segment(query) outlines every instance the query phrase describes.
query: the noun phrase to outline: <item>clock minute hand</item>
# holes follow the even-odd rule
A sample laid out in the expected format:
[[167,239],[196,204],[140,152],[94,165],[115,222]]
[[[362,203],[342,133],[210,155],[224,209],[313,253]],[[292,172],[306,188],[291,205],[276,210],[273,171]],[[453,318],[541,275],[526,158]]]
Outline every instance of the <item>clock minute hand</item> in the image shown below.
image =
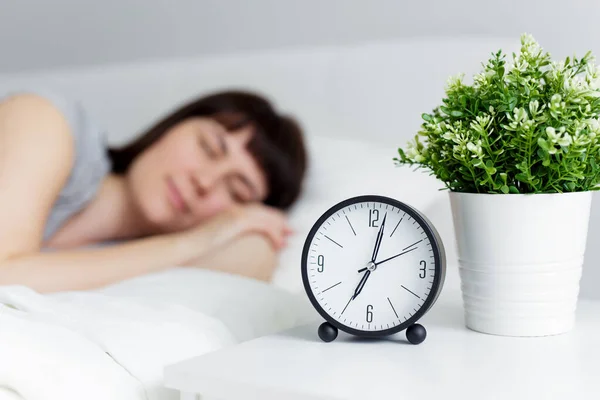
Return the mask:
[[385,221],[386,221],[387,213],[384,216],[383,220],[377,235],[376,240],[375,246],[373,252],[371,260],[371,262],[375,263],[379,250],[384,233]]

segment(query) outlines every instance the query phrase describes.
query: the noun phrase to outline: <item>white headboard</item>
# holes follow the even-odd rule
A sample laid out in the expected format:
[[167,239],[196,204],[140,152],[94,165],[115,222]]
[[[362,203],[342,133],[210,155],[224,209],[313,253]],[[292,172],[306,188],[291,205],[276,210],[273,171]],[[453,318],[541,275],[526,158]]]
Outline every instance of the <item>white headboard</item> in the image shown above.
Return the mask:
[[414,135],[421,121],[419,116],[439,103],[447,77],[464,71],[467,77],[478,70],[493,50],[503,49],[510,54],[518,45],[518,38],[465,38],[426,38],[345,46],[292,49],[151,62],[7,75],[0,75],[0,90],[31,85],[51,86],[83,101],[109,132],[109,140],[115,144],[123,143],[182,101],[218,89],[236,87],[258,90],[274,100],[282,108],[298,116],[309,134],[377,140],[394,145],[401,144]]

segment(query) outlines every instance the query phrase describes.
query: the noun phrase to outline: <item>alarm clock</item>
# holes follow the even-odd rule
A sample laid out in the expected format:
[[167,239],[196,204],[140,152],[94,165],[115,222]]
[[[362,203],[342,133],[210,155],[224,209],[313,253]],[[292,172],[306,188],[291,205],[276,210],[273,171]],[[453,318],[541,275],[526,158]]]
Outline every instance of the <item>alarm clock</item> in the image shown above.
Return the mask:
[[303,284],[312,305],[326,321],[318,329],[319,339],[331,343],[338,335],[338,330],[361,337],[384,337],[405,330],[407,339],[411,344],[419,344],[425,340],[427,333],[423,326],[416,323],[433,305],[441,292],[445,278],[446,264],[444,247],[440,236],[429,220],[418,210],[396,199],[378,195],[365,195],[346,199],[331,207],[315,222],[304,243],[301,262]]

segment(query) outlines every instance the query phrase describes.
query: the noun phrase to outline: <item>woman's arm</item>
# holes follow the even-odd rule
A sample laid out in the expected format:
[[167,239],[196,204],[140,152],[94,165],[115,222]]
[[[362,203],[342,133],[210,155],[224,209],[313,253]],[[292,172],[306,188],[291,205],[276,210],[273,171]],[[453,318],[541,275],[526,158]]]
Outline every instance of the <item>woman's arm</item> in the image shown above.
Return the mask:
[[23,255],[2,261],[0,265],[0,285],[18,284],[28,286],[39,292],[50,292],[66,290],[83,290],[99,287],[125,279],[176,265],[182,265],[194,258],[219,246],[219,240],[210,224],[194,230],[193,235],[189,232],[177,233],[140,239],[118,245],[96,248]]
[[264,235],[258,234],[246,234],[232,241],[225,245],[217,251],[211,251],[203,256],[192,259],[184,264],[189,266],[203,268],[241,275],[265,281],[270,280],[278,261],[277,253],[271,242]]

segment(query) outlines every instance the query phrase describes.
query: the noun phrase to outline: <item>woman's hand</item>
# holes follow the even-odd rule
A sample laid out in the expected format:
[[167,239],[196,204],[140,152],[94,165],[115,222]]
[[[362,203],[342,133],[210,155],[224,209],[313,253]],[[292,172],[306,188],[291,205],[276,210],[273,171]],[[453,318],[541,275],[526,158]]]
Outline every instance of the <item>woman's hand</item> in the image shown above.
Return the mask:
[[222,245],[244,234],[258,233],[265,236],[276,250],[283,248],[287,244],[286,237],[293,232],[288,224],[285,214],[281,210],[259,203],[253,203],[251,204],[236,206],[213,217],[204,224],[200,225],[198,228],[202,229],[202,227],[209,229],[212,233],[217,246]]

